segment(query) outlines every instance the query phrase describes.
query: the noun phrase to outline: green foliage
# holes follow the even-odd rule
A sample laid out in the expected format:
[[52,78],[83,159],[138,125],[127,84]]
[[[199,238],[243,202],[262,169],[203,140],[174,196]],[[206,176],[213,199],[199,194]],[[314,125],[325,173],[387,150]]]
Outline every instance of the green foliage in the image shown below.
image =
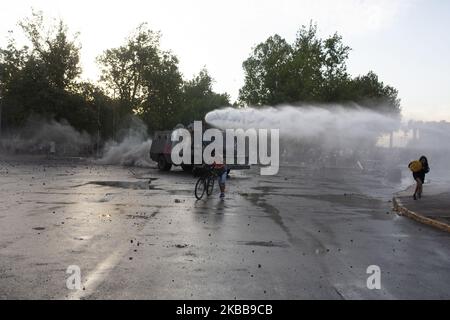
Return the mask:
[[124,117],[132,113],[140,116],[152,131],[172,128],[178,123],[187,124],[194,120],[202,120],[207,113],[217,107],[229,104],[228,96],[214,93],[212,89],[212,79],[206,70],[202,70],[199,75],[190,81],[184,82],[178,67],[178,59],[171,53],[160,49],[159,41],[160,35],[148,29],[146,25],[142,23],[127,40],[125,44],[117,48],[106,50],[98,59],[102,73],[101,80],[110,95],[116,93],[120,104],[120,116]]
[[[207,113],[217,108],[230,105],[230,96],[213,91],[214,81],[205,68],[192,79],[185,82],[179,70],[179,61],[173,54],[160,48],[160,33],[150,30],[146,24],[141,24],[119,47],[106,50],[97,59],[101,74],[100,85],[81,81],[80,50],[77,34],[70,35],[67,27],[60,19],[47,26],[41,12],[33,12],[32,16],[19,23],[29,42],[28,46],[18,47],[11,32],[7,46],[0,49],[0,97],[3,106],[0,115],[3,127],[13,128],[22,126],[30,116],[35,115],[49,119],[66,120],[78,130],[98,135],[104,140],[114,137],[121,125],[131,115],[137,115],[146,123],[150,131],[174,128],[177,123],[188,124],[195,120],[202,120]],[[278,35],[271,36],[264,42],[257,45],[248,59],[244,61],[245,81],[234,107],[245,105],[275,105],[283,103],[299,103],[354,102],[369,108],[390,112],[399,113],[400,107],[397,89],[383,84],[373,72],[352,79],[347,72],[346,63],[350,49],[337,33],[323,40],[317,36],[317,27],[311,24],[300,29],[294,42],[290,44]]]
[[286,41],[276,34],[275,36],[267,38],[266,42],[259,44],[254,50],[252,57],[244,61],[243,65],[245,72],[245,82],[244,86],[240,91],[240,100],[248,104],[255,105],[274,104],[278,101],[283,101],[288,102],[288,89],[287,81],[291,76],[288,66],[292,58],[292,48]]
[[161,53],[159,49],[159,43],[160,35],[147,29],[145,24],[141,24],[136,30],[136,32],[127,39],[125,44],[120,47],[106,50],[97,60],[100,67],[101,75],[100,81],[104,84],[109,94],[118,98],[122,114],[129,114],[139,107],[144,100],[146,92],[144,76],[148,75],[149,69],[153,69],[160,64],[161,57]]
[[240,91],[239,98],[240,104],[256,106],[269,105],[276,105],[286,103],[296,104],[307,103],[358,103],[364,107],[387,112],[400,113],[400,101],[397,96],[398,92],[394,88],[384,85],[373,72],[352,79],[347,71],[346,63],[351,48],[343,44],[341,35],[335,34],[325,39],[319,38],[317,34],[317,26],[311,23],[308,27],[303,26],[299,31],[293,44],[288,43],[278,35],[271,36],[264,42],[257,45],[248,59],[244,61],[245,82]]
[[370,71],[367,75],[357,77],[347,83],[347,100],[351,100],[369,108],[379,108],[380,111],[398,113],[400,112],[400,101],[398,97],[398,91],[393,87],[386,85],[378,79],[378,77],[374,72]]
[[21,22],[19,24],[32,45],[32,50],[30,54],[30,58],[41,64],[41,76],[54,88],[64,90],[68,88],[81,73],[79,52],[81,47],[76,43],[76,35],[74,40],[68,39],[68,31],[66,25],[60,20],[48,30],[45,27],[42,13],[33,11],[32,18],[28,18]]
[[147,70],[144,76],[144,82],[146,94],[145,99],[140,109],[137,114],[142,116],[142,117],[151,130],[172,129],[176,124],[181,111],[181,88],[183,81],[180,73],[178,69],[178,62],[177,58],[169,53],[164,53],[159,61],[153,67]]
[[212,88],[213,80],[205,68],[200,73],[191,80],[186,82],[183,87],[183,107],[180,122],[184,124],[187,124],[195,120],[200,120],[204,118],[208,112],[218,108],[230,105],[229,96],[226,94],[219,94],[214,92]]
[[115,132],[114,121],[115,114],[114,111],[118,109],[118,103],[106,95],[100,87],[88,82],[81,82],[76,84],[74,91],[79,100],[78,109],[85,109],[85,113],[90,115],[91,118],[89,123],[90,127],[89,128],[85,127],[83,129],[92,133],[99,133],[101,138],[104,140],[111,138]]
[[11,35],[7,47],[0,49],[0,88],[2,93],[3,115],[3,124],[10,128],[21,127],[31,115],[36,114],[48,119],[53,118],[57,120],[65,119],[77,129],[92,132],[97,128],[95,118],[95,106],[84,98],[77,89],[80,85],[76,82],[81,71],[79,54],[80,46],[77,42],[75,37],[70,40],[67,28],[63,22],[59,21],[48,28],[45,27],[42,12],[33,12],[32,17],[24,20],[19,23],[31,45],[19,49]]

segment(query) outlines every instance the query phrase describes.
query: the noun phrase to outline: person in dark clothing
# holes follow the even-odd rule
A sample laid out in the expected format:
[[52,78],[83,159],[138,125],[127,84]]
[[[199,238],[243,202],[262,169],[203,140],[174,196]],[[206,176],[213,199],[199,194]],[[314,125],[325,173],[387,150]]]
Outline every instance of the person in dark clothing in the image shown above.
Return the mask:
[[[419,160],[420,164],[420,170],[417,170],[413,171],[413,177],[416,182],[416,186],[415,191],[413,197],[414,200],[420,199],[422,194],[423,189],[423,185],[425,181],[425,176],[430,170],[427,158],[425,156],[421,156]],[[410,168],[413,166],[411,166],[413,162],[411,162],[409,166]]]

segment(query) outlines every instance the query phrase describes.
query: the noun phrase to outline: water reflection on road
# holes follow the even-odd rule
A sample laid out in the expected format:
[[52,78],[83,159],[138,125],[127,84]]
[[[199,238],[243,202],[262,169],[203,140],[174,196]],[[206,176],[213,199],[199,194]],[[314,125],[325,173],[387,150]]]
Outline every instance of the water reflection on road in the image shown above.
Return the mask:
[[[351,169],[317,169],[294,166],[281,166],[278,176],[259,176],[257,167],[247,171],[235,171],[228,182],[225,200],[220,200],[217,189],[210,197],[197,201],[193,195],[196,178],[181,171],[162,173],[153,168],[129,168],[93,165],[87,162],[71,163],[22,162],[17,161],[2,171],[0,214],[0,298],[7,298],[196,298],[252,299],[305,298],[450,298],[449,281],[450,246],[449,235],[397,216],[391,210],[391,195],[411,183],[406,171],[401,182],[391,183],[383,175]],[[85,292],[75,296],[65,288],[66,267],[73,264],[79,265],[85,275]],[[379,265],[383,275],[382,291],[366,289],[366,268],[373,264]],[[430,180],[445,181],[436,173]]]

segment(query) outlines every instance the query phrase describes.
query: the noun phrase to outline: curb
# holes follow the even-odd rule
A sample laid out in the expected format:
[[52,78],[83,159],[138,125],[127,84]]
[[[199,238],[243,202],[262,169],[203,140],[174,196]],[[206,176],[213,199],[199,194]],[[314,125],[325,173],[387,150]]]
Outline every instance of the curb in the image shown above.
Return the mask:
[[402,201],[397,198],[394,195],[393,200],[394,211],[396,211],[398,215],[402,216],[406,216],[414,220],[419,222],[439,229],[448,232],[450,232],[450,225],[424,216],[415,212],[410,210],[403,206]]

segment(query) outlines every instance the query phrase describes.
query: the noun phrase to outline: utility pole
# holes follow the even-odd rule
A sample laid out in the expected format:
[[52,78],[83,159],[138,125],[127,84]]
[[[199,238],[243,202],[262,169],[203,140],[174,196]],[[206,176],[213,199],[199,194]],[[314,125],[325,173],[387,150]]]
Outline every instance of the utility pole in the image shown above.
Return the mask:
[[112,119],[113,117],[112,126],[112,134],[113,140],[116,140],[115,129],[115,120],[116,104],[115,106],[116,100],[116,90],[114,87],[113,96],[113,100],[112,109],[113,107],[112,114]]
[[97,140],[96,144],[97,150],[96,149],[97,158],[101,157],[100,156],[99,150],[100,144],[100,110],[100,106],[98,103],[97,108]]
[[389,135],[389,148],[392,149],[394,145],[394,134],[392,130]]
[[0,89],[0,140],[2,137],[2,112],[3,102],[3,98],[1,88]]

